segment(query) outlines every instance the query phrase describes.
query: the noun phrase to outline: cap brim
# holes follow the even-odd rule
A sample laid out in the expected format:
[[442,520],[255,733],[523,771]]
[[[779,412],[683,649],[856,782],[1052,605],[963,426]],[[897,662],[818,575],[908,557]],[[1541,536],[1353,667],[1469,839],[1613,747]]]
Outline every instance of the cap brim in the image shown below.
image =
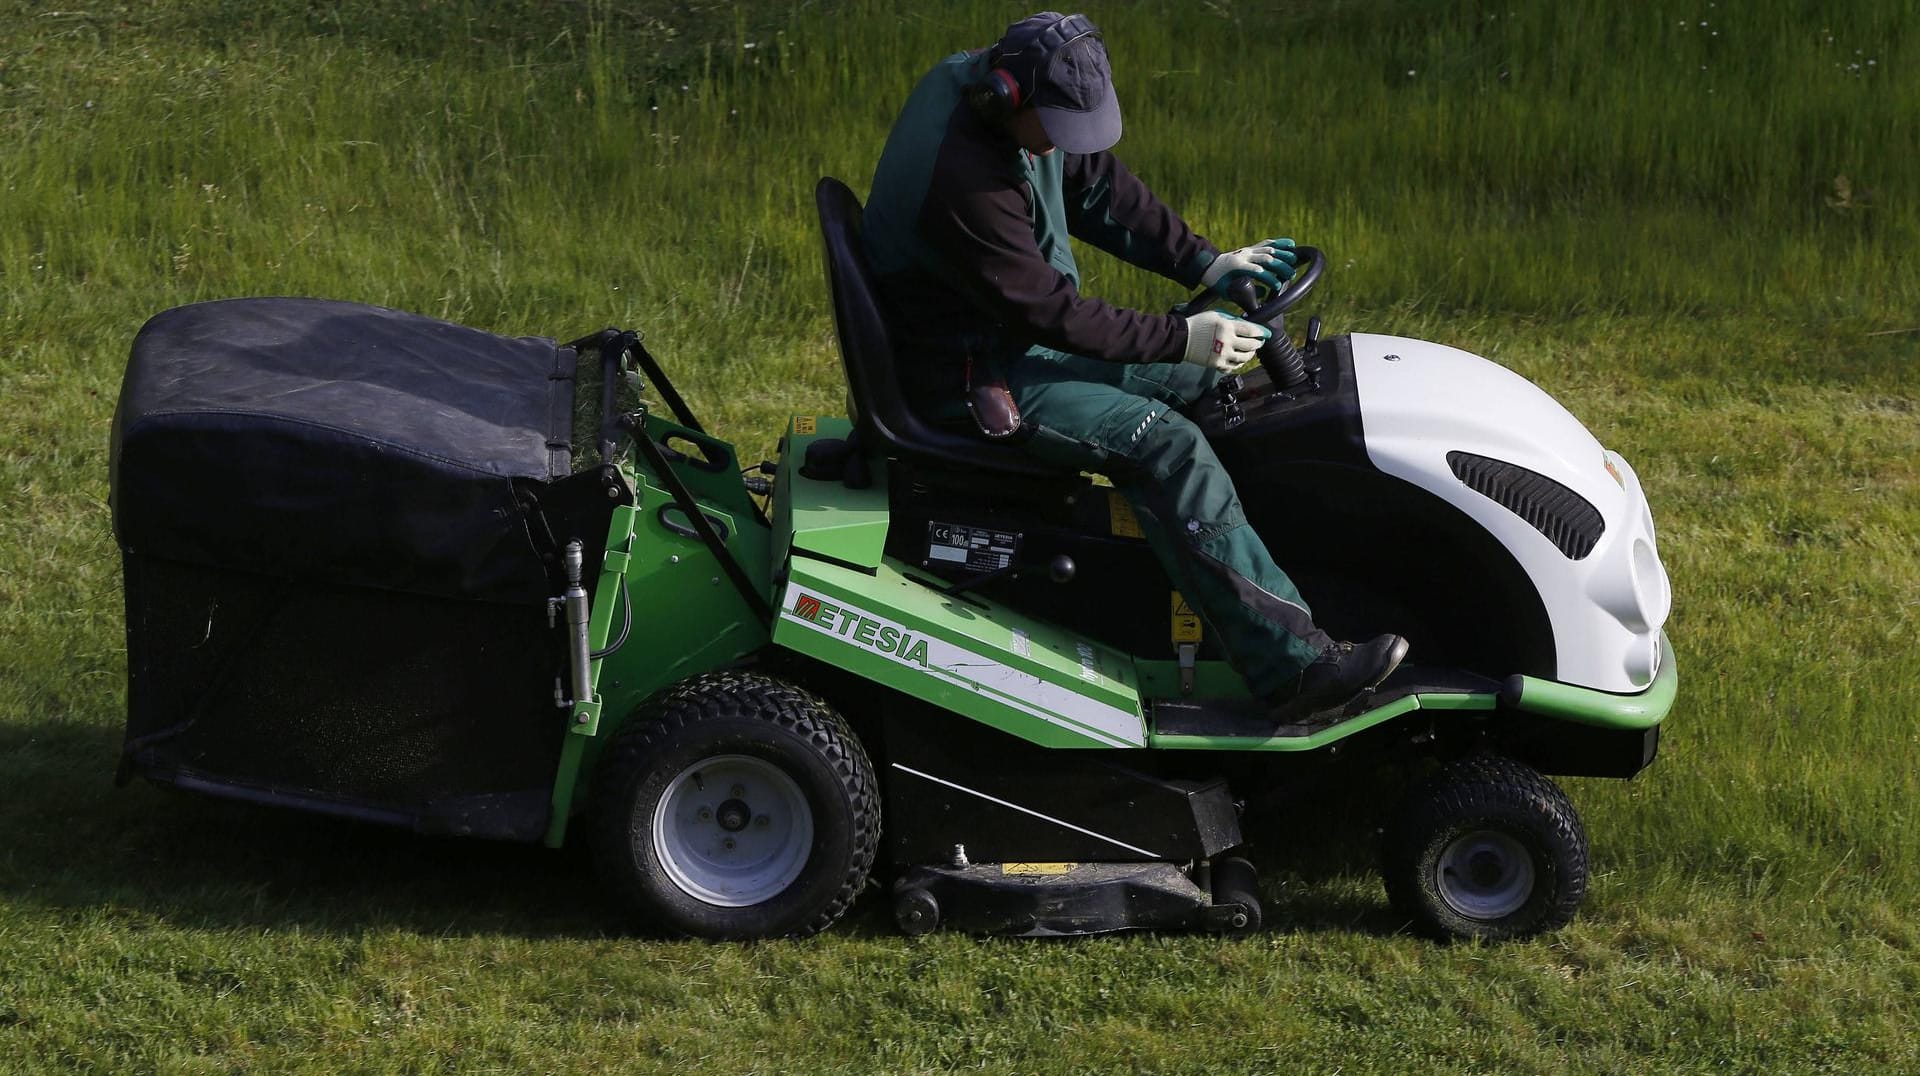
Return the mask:
[[1036,109],[1039,120],[1049,139],[1055,146],[1070,153],[1087,154],[1108,150],[1119,141],[1122,133],[1122,121],[1116,93],[1109,82],[1104,98],[1096,108],[1086,111],[1040,105]]

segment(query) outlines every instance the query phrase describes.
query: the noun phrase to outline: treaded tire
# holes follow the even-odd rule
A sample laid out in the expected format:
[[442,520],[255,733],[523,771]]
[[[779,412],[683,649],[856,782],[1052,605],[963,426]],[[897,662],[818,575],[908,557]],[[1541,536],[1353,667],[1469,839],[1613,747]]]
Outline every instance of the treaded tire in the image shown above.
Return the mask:
[[1403,798],[1383,835],[1382,872],[1390,903],[1422,932],[1442,939],[1500,941],[1530,937],[1568,924],[1585,896],[1589,870],[1587,839],[1575,808],[1557,785],[1525,764],[1503,756],[1476,755],[1447,764]]
[[[880,803],[871,763],[847,722],[821,699],[793,685],[758,673],[726,671],[698,676],[663,690],[644,703],[612,741],[596,772],[591,818],[595,863],[618,903],[645,927],[718,940],[810,935],[825,929],[843,915],[864,886],[876,853],[880,831]],[[702,869],[671,813],[659,827],[655,822],[690,793],[673,789],[691,770],[730,759],[785,789],[795,808],[803,797],[806,819],[793,832],[812,835],[786,851],[797,873],[787,882],[776,871],[764,899],[734,907],[705,898],[685,881],[690,864],[697,883]]]

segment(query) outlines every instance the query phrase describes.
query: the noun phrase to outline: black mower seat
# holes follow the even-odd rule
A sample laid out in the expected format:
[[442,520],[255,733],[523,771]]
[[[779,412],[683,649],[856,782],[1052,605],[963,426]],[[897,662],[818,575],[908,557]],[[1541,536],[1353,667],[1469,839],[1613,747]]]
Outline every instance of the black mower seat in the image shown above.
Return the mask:
[[973,470],[984,469],[1034,477],[1056,477],[1076,473],[1047,466],[1008,445],[994,443],[972,430],[947,427],[924,421],[909,408],[896,377],[894,350],[878,306],[862,239],[863,206],[850,189],[835,178],[823,177],[815,187],[823,234],[826,266],[840,351],[849,390],[850,419],[863,435],[887,446],[889,456],[928,463],[943,468]]

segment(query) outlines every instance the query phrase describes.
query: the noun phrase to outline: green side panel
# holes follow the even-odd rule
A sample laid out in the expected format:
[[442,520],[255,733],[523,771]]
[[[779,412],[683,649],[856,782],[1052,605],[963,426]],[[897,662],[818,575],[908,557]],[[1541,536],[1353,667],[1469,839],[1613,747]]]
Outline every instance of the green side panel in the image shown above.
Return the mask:
[[1292,752],[1318,749],[1417,709],[1487,711],[1497,707],[1498,697],[1492,694],[1432,694],[1407,696],[1305,737],[1222,737],[1195,735],[1152,735],[1151,746],[1163,749],[1264,752]]
[[1669,639],[1662,632],[1660,670],[1647,690],[1635,695],[1620,695],[1529,677],[1520,677],[1520,692],[1514,707],[1527,712],[1607,728],[1642,730],[1659,724],[1670,711],[1677,693],[1678,675],[1675,655]]
[[1131,661],[1126,655],[972,595],[949,597],[910,577],[912,570],[891,559],[879,562],[873,575],[797,554],[790,559],[790,577],[777,603],[779,611],[772,640],[783,646],[1043,746],[1073,748],[1145,746],[1144,724]]
[[[731,664],[768,646],[769,634],[725,575],[713,553],[690,530],[671,494],[645,472],[629,472],[636,480],[638,504],[615,510],[605,561],[591,601],[590,641],[597,652],[619,637],[627,600],[632,600],[630,633],[619,649],[595,663],[598,697],[589,721],[571,723],[556,783],[556,810],[546,843],[557,845],[564,839],[566,817],[584,806],[589,774],[607,739],[648,695],[673,682]],[[682,460],[679,472],[750,578],[763,593],[771,590],[769,571],[772,531],[758,516],[742,486],[736,499],[727,487],[741,485],[730,447],[725,458],[733,473],[699,472]],[[679,428],[650,419],[648,429]]]
[[[749,522],[758,518],[758,510],[742,479],[742,468],[733,445],[706,434],[699,434],[649,410],[643,426],[649,436],[668,450],[670,463],[697,501]],[[627,470],[660,488],[665,488],[659,477],[648,472],[644,458],[629,449]],[[673,461],[673,452],[689,457]],[[696,452],[705,462],[690,457]]]
[[[634,604],[631,634],[622,648],[605,659],[602,686],[609,721],[615,725],[644,698],[667,684],[726,665],[765,646],[770,638],[700,538],[681,533],[684,523],[670,493],[648,481],[640,491],[626,583]],[[763,593],[767,590],[771,532],[753,516],[743,518],[716,508],[706,508],[708,516],[726,535],[729,549]],[[604,589],[595,595],[594,612],[625,599]]]
[[885,460],[870,457],[871,483],[866,489],[851,489],[839,480],[823,481],[804,477],[800,472],[808,445],[816,440],[848,437],[852,427],[846,418],[796,416],[790,421],[778,467],[774,507],[775,553],[782,562],[793,549],[869,570],[881,564],[889,520]]

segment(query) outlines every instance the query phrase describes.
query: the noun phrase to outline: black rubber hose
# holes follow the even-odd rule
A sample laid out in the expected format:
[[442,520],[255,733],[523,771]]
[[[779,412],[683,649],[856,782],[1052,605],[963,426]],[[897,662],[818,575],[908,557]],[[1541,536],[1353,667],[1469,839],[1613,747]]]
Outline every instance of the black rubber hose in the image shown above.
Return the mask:
[[589,660],[598,660],[606,657],[617,651],[629,638],[632,625],[632,605],[628,581],[624,573],[621,578],[621,594],[623,613],[622,625],[618,637],[604,649],[589,652]]

